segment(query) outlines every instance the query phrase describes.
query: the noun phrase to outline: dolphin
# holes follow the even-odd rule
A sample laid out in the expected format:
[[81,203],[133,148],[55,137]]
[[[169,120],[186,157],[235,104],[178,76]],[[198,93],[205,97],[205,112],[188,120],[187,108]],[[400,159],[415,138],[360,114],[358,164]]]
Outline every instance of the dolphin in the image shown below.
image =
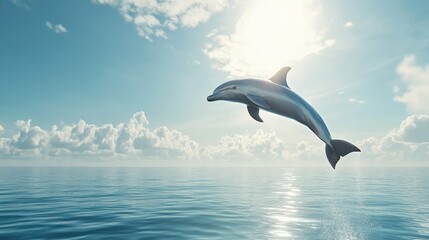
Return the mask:
[[332,139],[329,130],[321,117],[315,109],[305,100],[289,88],[287,81],[287,75],[291,68],[289,67],[283,67],[273,76],[268,81],[260,79],[254,79],[250,78],[246,79],[231,80],[220,85],[214,90],[213,94],[206,98],[210,102],[220,100],[241,103],[247,105],[247,109],[251,117],[259,122],[264,122],[259,115],[260,109],[292,119],[306,126],[313,132],[325,143],[325,153],[332,167],[335,169],[337,162],[343,157],[352,152],[360,152],[360,149],[347,141],[336,139]]

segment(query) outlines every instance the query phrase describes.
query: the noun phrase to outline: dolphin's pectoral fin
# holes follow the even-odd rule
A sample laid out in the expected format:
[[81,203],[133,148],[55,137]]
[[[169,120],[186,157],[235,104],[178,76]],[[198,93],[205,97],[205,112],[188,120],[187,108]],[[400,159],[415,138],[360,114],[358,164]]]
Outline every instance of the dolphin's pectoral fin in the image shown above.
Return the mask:
[[250,101],[259,107],[266,108],[271,108],[266,102],[263,97],[258,96],[249,94],[248,93],[247,97]]
[[277,84],[285,87],[290,88],[287,83],[287,75],[289,71],[292,68],[288,67],[284,67],[278,71],[275,75],[270,78],[271,81]]
[[247,105],[247,108],[249,113],[252,118],[259,122],[263,122],[263,121],[259,115],[259,108],[252,106]]

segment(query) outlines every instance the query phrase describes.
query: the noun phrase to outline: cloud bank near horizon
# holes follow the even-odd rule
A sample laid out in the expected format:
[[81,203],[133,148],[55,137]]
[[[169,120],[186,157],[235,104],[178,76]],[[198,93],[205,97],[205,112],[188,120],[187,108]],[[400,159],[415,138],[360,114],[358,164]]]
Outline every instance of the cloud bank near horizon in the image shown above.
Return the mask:
[[128,122],[121,123],[115,126],[111,124],[106,124],[99,126],[94,124],[90,124],[82,120],[75,124],[59,126],[53,125],[49,131],[38,126],[33,126],[30,119],[26,121],[22,120],[16,121],[17,132],[8,137],[4,137],[0,138],[0,151],[2,158],[35,158],[39,159],[54,158],[68,158],[72,157],[87,158],[118,158],[145,159],[162,158],[189,159],[198,158],[198,144],[187,136],[176,130],[171,130],[164,126],[153,130],[148,128],[148,121],[144,112],[137,112],[132,116]]
[[[149,128],[149,122],[144,112],[136,112],[128,121],[115,125],[111,124],[95,125],[82,120],[74,124],[67,124],[60,126],[54,125],[49,129],[44,129],[38,126],[34,126],[30,120],[16,120],[16,132],[0,127],[0,159],[6,160],[21,159],[37,159],[41,160],[58,159],[70,159],[83,160],[87,159],[114,160],[191,160],[214,161],[238,161],[242,162],[263,161],[289,161],[325,160],[324,146],[321,142],[313,145],[304,141],[297,143],[295,147],[290,145],[294,143],[287,143],[272,130],[267,132],[260,129],[248,134],[236,134],[222,137],[216,144],[203,146],[182,132],[164,126],[154,129]],[[409,161],[414,160],[429,160],[429,115],[411,115],[402,122],[399,127],[392,130],[382,137],[370,137],[356,143],[362,150],[362,155],[355,156],[362,160],[368,159],[372,161],[393,160]],[[6,133],[11,133],[8,137]]]
[[[0,159],[67,159],[71,158],[82,159],[131,160],[152,160],[156,159],[165,160],[236,160],[241,161],[264,160],[284,160],[290,156],[289,152],[285,150],[285,142],[280,139],[274,131],[266,132],[259,130],[252,134],[225,136],[220,139],[216,145],[202,146],[188,136],[179,131],[164,126],[154,129],[149,128],[149,122],[144,112],[136,112],[128,121],[115,125],[111,124],[95,125],[82,120],[74,124],[67,124],[60,126],[54,125],[47,129],[32,125],[32,120],[19,120],[15,122],[16,130],[7,130],[0,126]],[[5,132],[11,133],[8,137]]]
[[429,115],[411,115],[402,121],[399,127],[390,131],[384,136],[379,138],[375,137],[370,137],[360,142],[359,145],[362,150],[362,158],[369,159],[375,161],[379,160],[402,161],[429,161]]

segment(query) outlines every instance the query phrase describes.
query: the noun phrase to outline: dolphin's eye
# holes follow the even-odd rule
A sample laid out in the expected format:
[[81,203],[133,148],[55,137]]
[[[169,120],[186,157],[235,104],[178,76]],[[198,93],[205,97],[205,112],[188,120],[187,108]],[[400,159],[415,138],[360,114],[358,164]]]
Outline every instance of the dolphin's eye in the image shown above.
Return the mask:
[[231,87],[235,90],[236,88],[237,90],[237,86],[236,86]]

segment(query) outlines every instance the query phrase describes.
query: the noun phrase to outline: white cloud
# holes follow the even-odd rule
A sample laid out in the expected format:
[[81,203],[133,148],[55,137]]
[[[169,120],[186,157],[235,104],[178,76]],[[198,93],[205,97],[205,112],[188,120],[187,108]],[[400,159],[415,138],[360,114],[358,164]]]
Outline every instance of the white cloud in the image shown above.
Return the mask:
[[297,162],[304,161],[325,160],[325,154],[324,145],[321,141],[314,144],[303,141],[297,143],[295,147],[293,147],[293,143],[287,143],[272,130],[267,132],[260,129],[251,134],[235,134],[232,136],[223,136],[216,145],[208,146],[202,149],[202,154],[204,158],[215,160],[246,161],[274,161]]
[[[10,149],[9,148],[11,139],[9,138],[4,138],[0,137],[0,157],[3,152],[3,154],[7,153],[7,155],[10,151]],[[1,133],[4,129],[4,127],[0,125],[0,131]]]
[[218,33],[218,30],[217,29],[213,29],[213,30],[209,32],[206,36],[208,38],[210,38],[214,36]]
[[[169,130],[166,126],[158,128],[154,132],[155,136],[157,137],[158,141],[156,146],[161,149],[172,150],[172,149],[179,150],[181,151],[174,151],[175,156],[180,156],[195,159],[199,157],[199,144],[193,141],[187,136],[176,130]],[[170,151],[171,155],[174,152]]]
[[48,129],[43,129],[38,126],[33,126],[31,120],[26,121],[20,120],[16,122],[17,132],[8,137],[4,136],[0,138],[0,159],[20,158],[25,159],[61,159],[65,158],[78,159],[95,159],[118,160],[122,159],[133,160],[153,160],[158,159],[173,160],[177,159],[190,160],[237,161],[293,161],[304,159],[324,158],[323,143],[315,147],[305,142],[300,142],[295,149],[289,151],[284,141],[273,131],[258,130],[252,133],[242,135],[238,134],[222,137],[217,144],[213,145],[202,146],[188,136],[179,131],[164,126],[154,129],[150,129],[148,120],[143,112],[137,112],[126,122],[115,125],[111,124],[95,125],[82,120],[74,124],[68,124],[60,126],[54,125]]
[[243,14],[235,25],[235,32],[230,35],[219,34],[216,29],[207,35],[212,41],[203,50],[207,57],[215,61],[217,68],[237,77],[246,76],[267,77],[285,65],[289,65],[309,55],[318,53],[321,51],[334,45],[335,39],[326,39],[323,32],[320,27],[316,25],[318,16],[320,11],[320,6],[316,6],[314,1],[308,0],[299,1],[289,0],[277,0],[271,1],[255,0],[248,4]]
[[425,142],[429,143],[429,115],[411,115],[404,120],[401,124],[398,130],[394,132],[395,138],[400,141],[419,143],[423,143]]
[[54,26],[53,25],[51,22],[47,21],[45,24],[49,29],[53,29]]
[[45,145],[48,139],[48,135],[46,131],[42,130],[41,128],[37,126],[33,127],[31,125],[31,120],[26,121],[20,120],[16,122],[16,124],[19,129],[20,130],[18,134],[17,134],[12,137],[12,144],[15,148],[20,149],[37,149]]
[[371,137],[360,142],[359,145],[362,150],[362,158],[367,159],[395,161],[410,161],[429,160],[429,115],[412,115],[403,120],[399,127],[392,130],[383,137],[379,138]]
[[61,24],[56,24],[58,25],[55,25],[54,31],[57,33],[62,33],[67,32],[66,28]]
[[106,124],[99,126],[93,124],[89,124],[82,120],[75,124],[59,127],[55,125],[49,130],[44,130],[38,126],[31,126],[31,120],[25,121],[20,120],[16,122],[19,132],[12,136],[0,138],[0,154],[1,158],[18,157],[61,158],[73,156],[81,157],[143,159],[157,159],[161,158],[172,159],[194,159],[198,157],[199,153],[199,145],[187,136],[175,130],[170,130],[166,127],[162,127],[152,130],[148,128],[148,122],[144,112],[136,112],[128,122],[118,124],[117,126],[110,124]]
[[292,153],[289,158],[294,159],[301,160],[306,160],[325,159],[325,146],[321,141],[318,145],[314,145],[309,143],[305,141],[300,141],[296,146],[295,152]]
[[93,2],[100,4],[105,4],[117,8],[126,21],[134,24],[139,35],[151,41],[153,36],[163,38],[167,38],[166,29],[173,31],[178,28],[178,26],[189,28],[195,27],[202,23],[207,21],[214,13],[222,11],[228,4],[228,0],[183,0],[179,1],[175,0],[168,0],[164,1],[154,0],[94,0]]
[[349,21],[345,23],[344,26],[348,28],[352,27],[354,25],[353,22]]
[[[311,143],[304,141],[297,143],[295,148],[290,148],[291,143],[287,143],[273,131],[265,132],[261,130],[257,130],[254,134],[236,134],[232,136],[223,136],[216,145],[208,146],[201,149],[201,153],[203,157],[215,160],[241,160],[245,161],[260,160],[303,161],[326,160],[325,155],[324,144],[320,142]],[[356,142],[362,152],[353,156],[353,155],[347,157],[351,159],[357,158],[361,161],[376,161],[391,162],[422,161],[429,160],[429,115],[410,115],[396,128],[390,131],[384,136],[380,138],[372,137]]]
[[263,160],[284,159],[287,154],[284,142],[276,135],[274,131],[271,131],[267,133],[261,130],[257,130],[254,134],[248,134],[244,135],[236,134],[232,136],[225,136],[221,138],[217,145],[213,146],[207,146],[204,153],[206,157],[217,160],[257,160],[255,159]]
[[58,154],[58,151],[64,153],[84,153],[94,153],[98,150],[95,141],[95,133],[97,129],[96,125],[87,124],[85,121],[81,120],[75,125],[64,125],[60,130],[57,126],[53,126],[50,133],[50,146],[54,151],[49,153],[54,155]]
[[0,138],[0,151],[1,155],[0,156],[6,157],[6,155],[10,156],[11,154],[11,139],[9,138]]
[[67,29],[61,24],[52,24],[51,22],[47,21],[45,24],[48,28],[52,30],[56,33],[63,33],[67,32]]
[[[75,124],[67,124],[60,127],[55,125],[48,129],[43,129],[38,126],[33,126],[31,120],[26,121],[20,120],[16,122],[17,132],[7,136],[3,136],[12,131],[4,132],[0,138],[0,159],[60,159],[69,158],[73,159],[140,160],[154,160],[158,159],[173,160],[202,160],[225,161],[289,161],[325,160],[324,149],[324,144],[318,141],[311,143],[303,141],[296,144],[295,149],[291,144],[286,142],[273,131],[258,130],[253,133],[224,136],[214,145],[202,146],[188,136],[179,131],[170,129],[164,126],[151,130],[144,112],[137,112],[126,122],[115,125],[111,124],[97,125],[88,123],[82,120]],[[405,161],[429,160],[429,115],[410,115],[399,126],[381,138],[371,137],[356,143],[363,150],[357,157],[362,160]]]
[[11,0],[12,3],[19,7],[23,8],[27,10],[31,10],[30,5],[29,6],[30,1],[26,0]]
[[348,100],[350,103],[363,104],[365,103],[365,101],[360,99],[353,98],[349,98]]
[[401,79],[406,85],[407,89],[402,95],[397,95],[394,99],[400,102],[405,103],[408,109],[412,113],[429,113],[429,109],[428,105],[429,101],[429,64],[422,66],[416,65],[416,58],[414,55],[406,56],[398,66],[396,70]]

